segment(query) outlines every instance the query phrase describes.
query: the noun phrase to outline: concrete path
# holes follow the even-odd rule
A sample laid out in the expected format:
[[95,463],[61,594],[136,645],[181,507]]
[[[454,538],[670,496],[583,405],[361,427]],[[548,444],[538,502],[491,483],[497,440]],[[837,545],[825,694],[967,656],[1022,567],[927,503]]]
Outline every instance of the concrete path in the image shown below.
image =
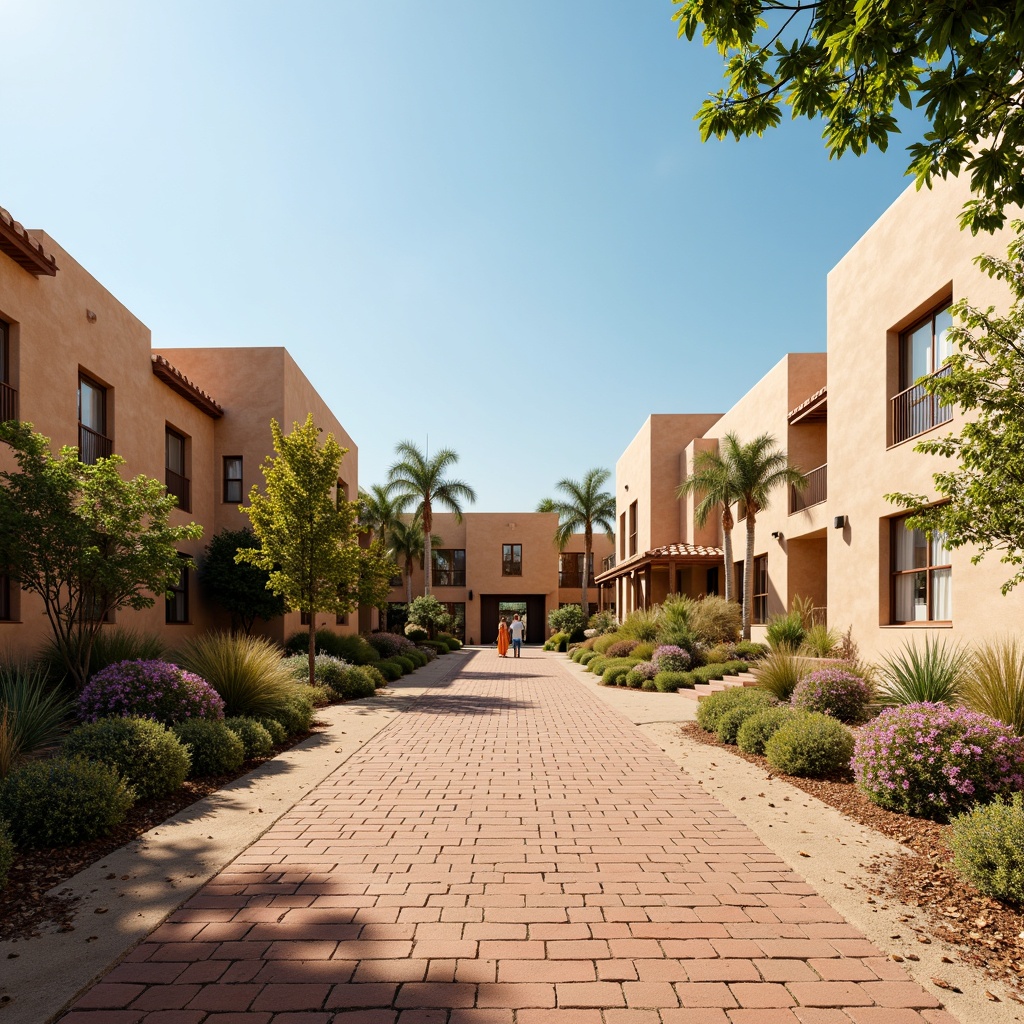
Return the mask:
[[68,1024],[530,1024],[909,1024],[954,1024],[954,1018],[838,914],[734,816],[683,773],[634,726],[539,651],[512,661],[484,651],[467,658],[458,674],[422,696],[292,809],[83,996],[63,1020]]

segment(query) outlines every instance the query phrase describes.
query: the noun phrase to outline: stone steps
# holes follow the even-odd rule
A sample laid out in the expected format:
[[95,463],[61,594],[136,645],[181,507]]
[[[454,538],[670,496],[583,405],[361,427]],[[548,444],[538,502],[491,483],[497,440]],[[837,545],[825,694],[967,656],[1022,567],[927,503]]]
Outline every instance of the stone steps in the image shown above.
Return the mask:
[[757,679],[751,672],[745,671],[735,675],[729,675],[720,680],[716,680],[708,683],[698,683],[692,688],[682,688],[676,692],[684,697],[698,701],[711,694],[739,687],[752,687],[757,685]]

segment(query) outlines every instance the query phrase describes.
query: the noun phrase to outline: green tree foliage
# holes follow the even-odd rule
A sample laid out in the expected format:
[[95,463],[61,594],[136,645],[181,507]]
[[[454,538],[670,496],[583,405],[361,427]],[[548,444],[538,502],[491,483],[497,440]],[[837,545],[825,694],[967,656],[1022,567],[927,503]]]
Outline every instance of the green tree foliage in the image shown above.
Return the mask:
[[430,458],[409,441],[402,441],[396,447],[397,461],[389,470],[387,493],[414,505],[414,513],[421,521],[424,534],[424,550],[425,594],[430,595],[432,578],[432,545],[433,513],[436,506],[454,514],[458,523],[462,520],[463,502],[475,502],[476,492],[464,481],[447,478],[445,473],[458,462],[459,455],[452,449],[441,449]]
[[[389,494],[386,487],[376,484],[368,491],[360,488],[358,499],[359,512],[358,521],[361,532],[369,535],[371,543],[361,549],[360,604],[376,607],[380,614],[379,621],[382,629],[386,623],[387,601],[390,589],[390,578],[399,571],[392,553],[395,531],[403,528],[402,514],[408,499]],[[389,575],[382,576],[386,568]]]
[[581,607],[589,613],[588,592],[588,578],[593,555],[592,550],[593,535],[595,528],[601,529],[610,538],[614,538],[616,503],[614,495],[602,489],[611,474],[607,469],[595,468],[588,471],[580,482],[570,479],[559,480],[555,485],[561,496],[555,499],[545,498],[538,505],[538,512],[556,512],[560,518],[554,539],[560,551],[564,551],[574,535],[580,532],[584,534],[584,566],[581,590]]
[[85,685],[92,645],[106,618],[120,608],[150,608],[180,577],[182,564],[176,545],[202,536],[202,528],[194,523],[171,527],[168,519],[178,503],[160,481],[140,475],[128,480],[120,476],[124,460],[116,455],[89,466],[79,461],[77,448],[63,446],[55,457],[51,452],[49,439],[32,431],[30,424],[10,421],[0,424],[0,439],[11,447],[17,469],[0,471],[0,565],[15,585],[40,597],[58,651],[71,681],[79,688]]
[[257,618],[267,621],[284,614],[286,608],[284,597],[268,589],[269,571],[249,562],[237,562],[236,555],[239,550],[254,548],[258,542],[251,529],[223,530],[211,539],[199,567],[199,581],[208,599],[231,614],[231,633],[237,633],[239,626],[249,634]]
[[826,0],[799,5],[784,0],[675,0],[679,35],[691,40],[699,31],[706,46],[715,46],[724,59],[725,87],[706,100],[697,114],[703,139],[760,135],[780,122],[786,105],[793,117],[822,118],[829,156],[861,155],[873,147],[885,151],[890,135],[900,131],[896,107],[921,110],[929,125],[921,141],[909,145],[909,171],[920,185],[968,170],[974,198],[963,207],[962,223],[974,232],[994,230],[1004,224],[1006,207],[1024,204],[1024,180],[1019,171],[1024,145],[1024,113],[1019,76],[1024,58],[1024,6],[997,2],[948,3],[944,0],[893,3],[880,0]]
[[268,456],[261,467],[265,480],[265,495],[254,485],[249,496],[250,504],[242,509],[247,513],[260,546],[237,551],[236,560],[250,563],[269,573],[267,587],[284,598],[289,608],[307,613],[310,619],[309,664],[310,686],[314,679],[316,616],[320,611],[344,615],[357,606],[361,563],[357,532],[357,504],[334,497],[340,466],[346,452],[329,433],[320,444],[320,431],[310,413],[303,424],[294,423],[292,433],[285,435],[276,420],[270,420],[275,456]]
[[413,517],[409,520],[403,520],[396,524],[391,531],[390,550],[391,557],[403,563],[407,594],[407,604],[412,602],[412,576],[414,561],[424,559],[425,541],[421,520],[417,517]]
[[1007,316],[997,315],[993,306],[981,310],[963,299],[952,307],[955,322],[949,333],[955,351],[945,364],[947,372],[924,379],[921,385],[942,404],[973,414],[958,433],[919,442],[914,450],[955,460],[953,467],[933,474],[935,488],[943,503],[935,505],[923,495],[899,492],[886,495],[887,499],[913,511],[907,528],[945,534],[948,547],[977,546],[971,560],[977,564],[989,551],[1001,552],[1001,562],[1017,568],[1001,587],[1005,595],[1024,580],[1024,400],[1024,228],[1024,221],[1013,222],[1018,235],[1009,246],[1006,259],[983,255],[976,261],[985,272],[1004,283],[1013,299]]
[[380,540],[374,540],[369,546],[358,548],[359,570],[356,598],[357,604],[379,609],[381,613],[381,624],[385,624],[387,606],[392,577],[399,571],[388,547]]
[[435,638],[438,632],[444,632],[452,627],[452,617],[442,603],[435,597],[431,595],[417,597],[408,607],[408,622],[421,626],[428,631],[431,639]]

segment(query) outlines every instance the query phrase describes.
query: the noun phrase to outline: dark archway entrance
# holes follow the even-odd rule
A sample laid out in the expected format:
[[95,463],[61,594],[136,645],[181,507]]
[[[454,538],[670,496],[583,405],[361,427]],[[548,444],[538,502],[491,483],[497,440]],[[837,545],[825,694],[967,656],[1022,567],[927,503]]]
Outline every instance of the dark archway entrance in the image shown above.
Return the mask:
[[514,612],[525,613],[527,628],[526,642],[532,644],[543,644],[546,637],[546,602],[545,595],[520,595],[514,594],[492,595],[480,596],[481,622],[481,635],[485,637],[497,634],[497,623],[503,613],[510,620]]

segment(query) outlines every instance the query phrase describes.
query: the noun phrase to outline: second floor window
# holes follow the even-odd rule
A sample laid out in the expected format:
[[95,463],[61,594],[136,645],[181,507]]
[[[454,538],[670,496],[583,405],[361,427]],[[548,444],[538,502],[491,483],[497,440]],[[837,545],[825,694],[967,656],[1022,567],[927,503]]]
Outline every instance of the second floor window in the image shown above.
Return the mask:
[[81,461],[87,464],[95,464],[98,459],[109,457],[112,453],[112,443],[108,433],[107,389],[85,375],[80,375],[78,389],[79,447],[79,456]]
[[522,576],[522,544],[503,544],[502,549],[502,576]]
[[951,310],[946,306],[934,312],[899,337],[899,393],[892,399],[892,443],[896,444],[929,430],[952,419],[952,408],[940,403],[938,397],[928,394],[923,385],[915,382],[940,371],[953,351],[948,332],[952,326]]
[[760,624],[767,623],[768,601],[768,585],[767,554],[753,558],[753,622]]
[[891,520],[891,539],[892,623],[899,624],[929,621],[952,622],[951,557],[945,542],[945,535],[936,532],[929,540],[923,531],[906,529],[906,516]]
[[434,549],[432,553],[432,581],[434,586],[464,587],[466,583],[466,553],[464,549]]
[[17,392],[12,385],[12,372],[10,350],[9,324],[0,319],[0,421],[14,420],[18,418],[17,397]]
[[186,473],[186,437],[167,427],[165,436],[166,468],[166,484],[167,492],[177,497],[179,510],[191,512],[190,491],[190,482]]
[[224,471],[223,486],[223,499],[224,503],[240,504],[243,500],[243,460],[241,456],[225,456],[223,462]]
[[178,581],[168,589],[171,595],[167,599],[165,621],[169,624],[187,624],[189,620],[189,571],[187,563],[187,556],[179,554],[182,561],[180,568]]
[[636,555],[638,550],[638,502],[634,500],[629,507],[629,545],[628,552],[630,556]]
[[[584,557],[584,552],[562,552],[559,557],[559,587],[578,588],[582,586]],[[594,573],[593,555],[591,555],[588,577],[588,586],[595,584]]]

